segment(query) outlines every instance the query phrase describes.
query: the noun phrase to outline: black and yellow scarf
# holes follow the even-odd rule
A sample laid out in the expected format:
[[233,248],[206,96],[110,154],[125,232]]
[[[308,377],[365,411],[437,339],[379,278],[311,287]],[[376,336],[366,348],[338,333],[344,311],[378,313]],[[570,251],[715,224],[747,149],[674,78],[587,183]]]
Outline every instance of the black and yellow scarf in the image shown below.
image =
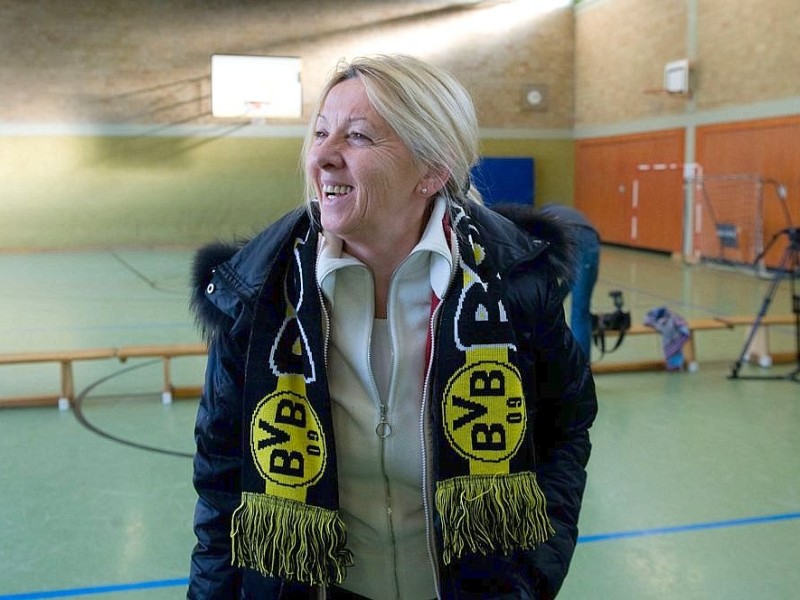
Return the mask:
[[[307,227],[293,238],[277,262],[286,268],[269,276],[261,291],[254,316],[245,387],[245,453],[242,476],[242,500],[231,521],[234,565],[253,569],[265,575],[313,584],[341,583],[353,557],[346,547],[346,531],[338,512],[337,466],[324,351],[322,308],[315,277],[317,231]],[[452,223],[460,254],[454,281],[439,307],[439,326],[435,342],[431,394],[428,406],[435,439],[433,451],[436,508],[441,522],[442,559],[446,565],[467,553],[507,553],[515,549],[530,549],[547,540],[553,531],[546,514],[545,500],[532,469],[534,451],[520,373],[517,368],[515,338],[499,289],[501,279],[487,257],[479,235],[462,209]]]

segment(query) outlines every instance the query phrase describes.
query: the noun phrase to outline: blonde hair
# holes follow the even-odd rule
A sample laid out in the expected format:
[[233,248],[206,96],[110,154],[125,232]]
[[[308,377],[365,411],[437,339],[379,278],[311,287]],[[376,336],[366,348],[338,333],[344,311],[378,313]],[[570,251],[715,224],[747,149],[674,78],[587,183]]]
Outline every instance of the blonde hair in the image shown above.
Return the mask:
[[[449,72],[407,55],[376,55],[339,63],[321,93],[311,118],[303,147],[302,158],[304,166],[313,141],[317,117],[328,94],[334,86],[346,80],[358,78],[363,82],[368,97],[375,110],[385,119],[407,146],[420,165],[449,174],[449,178],[439,194],[447,200],[449,208],[470,201],[480,202],[480,196],[471,184],[470,170],[478,159],[478,124],[472,100],[465,88]],[[309,206],[314,197],[315,191],[306,174],[306,193]]]

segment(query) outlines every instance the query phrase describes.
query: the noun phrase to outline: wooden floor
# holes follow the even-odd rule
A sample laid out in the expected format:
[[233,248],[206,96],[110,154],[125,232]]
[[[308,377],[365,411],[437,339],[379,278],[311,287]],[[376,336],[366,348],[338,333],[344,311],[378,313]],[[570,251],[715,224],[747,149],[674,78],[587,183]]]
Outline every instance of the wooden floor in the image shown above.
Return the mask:
[[[594,444],[577,551],[560,600],[796,599],[800,582],[800,384],[784,379],[772,380],[759,377],[792,372],[793,363],[766,368],[745,364],[741,374],[760,378],[729,380],[730,367],[739,358],[746,329],[703,331],[696,338],[698,370],[692,373],[645,372],[596,375],[600,412],[591,436]],[[191,484],[192,429],[197,402],[193,399],[162,404],[162,368],[158,360],[93,360],[75,365],[76,410],[60,411],[56,407],[0,409],[0,599],[92,597],[120,599],[170,599],[184,597],[192,539],[191,523],[195,496]],[[0,278],[5,282],[0,313],[0,353],[160,344],[191,344],[199,341],[186,301],[190,251],[137,251],[0,255]],[[609,290],[620,289],[636,324],[649,309],[663,305],[687,318],[756,314],[771,282],[751,274],[702,265],[688,266],[665,256],[604,246],[594,310],[610,310]],[[0,395],[36,394],[59,386],[57,364],[0,366]],[[596,365],[660,357],[659,336],[632,336],[612,355],[593,357]],[[202,382],[203,357],[174,360],[172,377],[179,386]],[[794,327],[776,326],[770,329],[770,345],[777,353],[794,349]],[[781,281],[769,313],[790,313],[789,281]]]

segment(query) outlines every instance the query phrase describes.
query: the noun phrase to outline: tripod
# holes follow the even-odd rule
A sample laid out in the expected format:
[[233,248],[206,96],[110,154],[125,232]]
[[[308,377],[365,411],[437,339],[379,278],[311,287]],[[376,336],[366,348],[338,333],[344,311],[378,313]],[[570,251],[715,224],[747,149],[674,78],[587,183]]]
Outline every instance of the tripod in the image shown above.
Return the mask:
[[[763,302],[746,340],[740,356],[732,368],[729,379],[751,379],[790,380],[800,383],[800,297],[796,289],[796,280],[800,274],[800,228],[789,227],[780,231],[774,236],[756,259],[754,264],[758,264],[765,254],[781,235],[788,236],[789,242],[780,260],[775,273]],[[750,346],[762,321],[768,310],[781,281],[787,274],[790,278],[790,289],[795,328],[796,362],[795,369],[786,375],[762,376],[743,376],[739,373]]]

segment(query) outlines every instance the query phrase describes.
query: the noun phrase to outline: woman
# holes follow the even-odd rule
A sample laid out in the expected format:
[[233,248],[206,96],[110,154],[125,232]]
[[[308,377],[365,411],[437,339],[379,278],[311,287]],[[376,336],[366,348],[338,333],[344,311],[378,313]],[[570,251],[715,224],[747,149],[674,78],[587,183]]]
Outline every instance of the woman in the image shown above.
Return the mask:
[[210,345],[206,382],[197,417],[194,481],[198,494],[189,596],[193,598],[550,598],[558,592],[573,552],[596,401],[589,368],[564,322],[559,278],[568,275],[553,268],[564,254],[473,201],[468,172],[477,159],[477,125],[470,97],[452,76],[408,56],[379,56],[341,65],[323,91],[304,148],[309,205],[278,220],[241,249],[211,247],[198,254],[194,303]]

